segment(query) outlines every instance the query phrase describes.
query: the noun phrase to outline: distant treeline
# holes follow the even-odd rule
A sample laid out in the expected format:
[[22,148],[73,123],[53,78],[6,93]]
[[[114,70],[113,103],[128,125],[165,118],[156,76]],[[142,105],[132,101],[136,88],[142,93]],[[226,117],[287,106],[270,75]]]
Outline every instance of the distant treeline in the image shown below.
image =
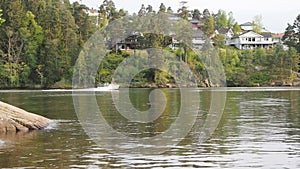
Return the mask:
[[[124,9],[116,9],[112,0],[106,0],[101,4],[99,4],[99,15],[97,19],[88,15],[88,7],[77,2],[72,4],[67,0],[1,0],[0,6],[0,88],[28,88],[71,87],[74,66],[80,52],[85,43],[97,30],[111,22],[129,14]],[[216,49],[224,65],[228,85],[233,86],[250,86],[268,84],[274,81],[281,80],[291,82],[297,79],[299,69],[300,35],[300,16],[298,16],[293,24],[288,26],[285,34],[284,39],[289,48],[288,50],[284,50],[280,45],[268,50],[264,49],[240,51],[234,48],[224,46],[221,39],[215,38]],[[202,13],[197,9],[190,11],[184,6],[176,11],[166,7],[162,4],[157,12],[150,6],[142,6],[141,10],[135,15],[139,16],[157,13],[167,13],[178,12],[183,19],[187,19],[188,14],[191,13],[194,19],[204,19],[205,24],[202,31],[208,36],[212,34],[216,28],[229,27],[233,29],[236,34],[240,31],[238,24],[234,19],[231,12],[227,16],[226,12],[221,10],[215,15],[211,15],[208,10],[204,10]],[[114,70],[122,60],[129,56],[130,51],[109,51],[101,65],[96,79],[96,83],[109,83]],[[172,50],[167,47],[165,49],[175,54],[178,58],[188,63],[193,71],[198,77],[199,84],[205,85],[204,81],[208,78],[205,65],[201,61],[201,57],[190,50],[185,48],[179,48],[176,50]],[[138,75],[134,80],[140,84],[145,86],[149,84],[163,85],[173,82],[171,77],[166,73],[154,70],[149,70]]]

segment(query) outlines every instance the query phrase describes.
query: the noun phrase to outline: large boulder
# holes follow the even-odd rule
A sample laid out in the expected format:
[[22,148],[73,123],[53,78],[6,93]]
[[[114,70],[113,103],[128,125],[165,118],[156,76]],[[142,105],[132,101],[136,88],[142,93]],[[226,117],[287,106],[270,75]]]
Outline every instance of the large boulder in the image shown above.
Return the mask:
[[0,101],[0,133],[3,132],[17,132],[22,131],[24,132],[32,130],[37,130],[42,129],[49,125],[50,120],[46,118],[26,111],[16,107]]

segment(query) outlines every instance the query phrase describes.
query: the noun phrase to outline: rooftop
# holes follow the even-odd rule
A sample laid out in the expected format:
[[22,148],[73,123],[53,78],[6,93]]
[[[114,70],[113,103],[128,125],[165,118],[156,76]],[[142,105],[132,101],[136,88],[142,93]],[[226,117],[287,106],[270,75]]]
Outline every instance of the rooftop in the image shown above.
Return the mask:
[[241,26],[252,26],[253,25],[252,22],[247,22],[240,25]]

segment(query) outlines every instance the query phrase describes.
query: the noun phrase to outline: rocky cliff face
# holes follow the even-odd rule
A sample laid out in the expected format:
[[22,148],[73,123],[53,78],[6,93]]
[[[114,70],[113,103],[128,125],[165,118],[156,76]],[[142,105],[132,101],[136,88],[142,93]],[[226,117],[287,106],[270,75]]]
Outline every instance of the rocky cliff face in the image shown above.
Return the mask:
[[44,128],[49,125],[50,120],[44,117],[31,113],[28,112],[16,107],[0,101],[0,132],[16,132],[23,131],[38,130]]

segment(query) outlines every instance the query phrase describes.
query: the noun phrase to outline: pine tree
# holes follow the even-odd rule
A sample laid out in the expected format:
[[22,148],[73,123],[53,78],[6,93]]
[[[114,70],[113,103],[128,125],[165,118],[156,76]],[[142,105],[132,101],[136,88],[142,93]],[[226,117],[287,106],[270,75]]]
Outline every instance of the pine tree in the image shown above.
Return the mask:
[[240,26],[237,22],[233,25],[232,30],[234,34],[235,35],[236,35],[240,34],[241,30],[241,27]]
[[229,28],[233,28],[233,26],[236,22],[233,16],[233,14],[234,13],[230,12],[228,14],[228,26]]
[[141,8],[138,13],[138,16],[145,16],[146,12],[146,9],[144,4],[142,4]]
[[159,8],[159,13],[165,13],[166,11],[166,7],[162,2]]
[[208,9],[204,9],[203,13],[203,17],[206,18],[209,16],[211,16],[211,15]]
[[193,20],[194,19],[199,20],[201,16],[201,14],[199,10],[198,9],[194,9],[192,13]]
[[203,31],[207,37],[211,37],[214,33],[215,29],[214,24],[214,20],[213,16],[208,16],[205,21],[203,28]]
[[300,13],[296,18],[293,25],[289,24],[288,25],[285,31],[283,38],[284,43],[290,47],[294,47],[300,54]]
[[170,7],[167,8],[167,13],[172,14],[173,12],[172,8]]
[[178,11],[177,11],[181,17],[182,18],[186,20],[188,20],[189,15],[189,11],[186,6],[182,6],[179,10],[178,8]]
[[1,44],[1,48],[3,52],[2,60],[5,64],[5,69],[7,82],[7,86],[12,87],[18,87],[20,84],[20,76],[24,67],[22,63],[22,54],[24,47],[24,40],[22,36],[21,30],[25,27],[23,19],[25,18],[19,16],[25,16],[24,8],[21,0],[17,0],[15,1],[7,1],[1,4],[1,7],[7,11],[3,16],[4,16],[5,21],[1,27],[1,31],[0,35],[2,41],[7,42]]
[[146,9],[146,11],[148,14],[153,13],[155,13],[155,11],[154,11],[152,6],[150,5],[148,5]]
[[219,10],[215,18],[215,24],[217,29],[222,28],[226,28],[228,27],[228,23],[227,16],[226,12],[222,10]]

